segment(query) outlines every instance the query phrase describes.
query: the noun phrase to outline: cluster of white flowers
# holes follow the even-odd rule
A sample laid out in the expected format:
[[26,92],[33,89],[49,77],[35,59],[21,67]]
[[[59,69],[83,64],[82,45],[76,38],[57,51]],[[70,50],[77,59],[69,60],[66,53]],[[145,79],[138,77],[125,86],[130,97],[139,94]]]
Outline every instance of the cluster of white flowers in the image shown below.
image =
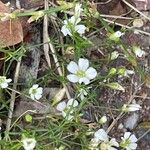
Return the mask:
[[70,99],[70,101],[69,99],[67,103],[64,101],[59,103],[56,108],[59,112],[60,111],[63,117],[68,120],[72,120],[74,116],[73,115],[74,112],[76,107],[79,105],[78,101],[74,100],[75,99]]
[[109,138],[105,130],[104,129],[100,129],[94,133],[94,137],[91,141],[90,146],[91,149],[93,150],[93,148],[97,148],[100,144],[100,149],[103,150],[118,150],[114,147],[119,147],[119,145],[115,138],[113,138],[109,140]]
[[72,36],[72,33],[76,32],[80,34],[81,35],[85,33],[86,27],[84,25],[80,24],[78,24],[81,20],[80,16],[82,11],[84,10],[80,7],[83,5],[79,4],[76,4],[75,9],[74,16],[73,16],[70,18],[66,20],[64,20],[64,21],[63,25],[64,24],[61,29],[61,30],[64,35],[65,36],[70,35],[68,36]]
[[135,150],[137,146],[136,141],[137,143],[137,139],[135,135],[130,133],[131,132],[126,132],[124,133],[124,137],[121,137],[121,141],[120,144],[117,142],[115,138],[113,138],[109,139],[109,137],[105,130],[104,129],[101,129],[97,130],[94,134],[94,138],[91,139],[90,145],[90,149],[93,150],[99,150],[99,147],[102,150],[117,150],[119,146],[120,147],[125,148],[127,150]]
[[26,138],[26,137],[22,139],[22,144],[24,145],[22,145],[25,150],[33,150],[35,148],[36,144],[36,140],[33,138]]
[[[38,100],[42,97],[43,89],[41,86],[40,88],[38,84],[34,84],[29,90],[29,92],[31,99],[36,100],[34,99]],[[9,83],[13,80],[12,79],[8,79],[4,76],[0,76],[0,87],[3,88],[7,88]]]

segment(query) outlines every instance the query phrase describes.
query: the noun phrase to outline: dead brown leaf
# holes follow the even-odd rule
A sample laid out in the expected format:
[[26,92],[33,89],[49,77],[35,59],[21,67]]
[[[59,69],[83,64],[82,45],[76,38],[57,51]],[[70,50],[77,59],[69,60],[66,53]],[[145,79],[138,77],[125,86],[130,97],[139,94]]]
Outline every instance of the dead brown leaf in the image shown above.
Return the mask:
[[[20,19],[11,19],[13,20],[1,21],[0,22],[0,45],[1,47],[5,47],[12,46],[21,42],[22,40],[23,42],[23,33],[22,26],[19,20]],[[10,13],[10,10],[5,4],[0,1],[0,12],[5,13],[3,12],[7,13]]]

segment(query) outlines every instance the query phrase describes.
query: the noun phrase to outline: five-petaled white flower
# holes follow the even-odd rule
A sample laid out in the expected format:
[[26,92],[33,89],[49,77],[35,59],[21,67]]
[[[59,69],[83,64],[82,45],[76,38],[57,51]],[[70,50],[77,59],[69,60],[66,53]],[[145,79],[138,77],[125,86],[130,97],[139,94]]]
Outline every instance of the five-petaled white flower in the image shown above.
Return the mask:
[[36,144],[36,140],[33,138],[23,138],[22,140],[23,146],[25,150],[33,150],[35,148]]
[[75,32],[79,33],[81,35],[85,33],[86,27],[84,25],[78,24],[81,20],[81,18],[77,18],[74,16],[73,15],[70,19],[66,20],[64,20],[64,24],[61,29],[61,31],[64,35],[65,36],[70,35],[68,36],[72,36],[72,33]]
[[133,46],[133,50],[136,56],[137,57],[141,58],[142,57],[146,54],[145,51],[141,50],[142,49],[138,46]]
[[59,103],[56,107],[57,110],[61,112],[62,116],[68,120],[72,120],[74,116],[73,115],[75,108],[76,107],[77,107],[79,103],[77,103],[79,102],[73,99],[69,99],[71,100],[68,100],[67,104],[65,101]]
[[43,89],[41,86],[40,88],[38,84],[34,84],[29,90],[29,92],[31,99],[36,100],[34,99],[38,100],[42,97]]
[[0,76],[0,87],[3,88],[7,88],[8,87],[8,83],[9,83],[13,80],[11,79],[6,79],[6,77],[4,76]]
[[128,112],[137,111],[141,109],[141,106],[138,104],[124,104],[122,107],[122,111],[124,112]]
[[86,85],[90,83],[90,80],[95,78],[97,76],[97,72],[93,67],[89,67],[89,61],[86,59],[80,58],[78,61],[78,65],[76,62],[72,61],[69,63],[67,67],[68,71],[72,73],[72,74],[67,75],[68,80],[71,82],[75,83],[79,82],[80,84],[82,83],[86,84]]
[[109,140],[109,138],[105,130],[104,129],[100,129],[94,133],[94,137],[91,141],[92,145],[94,145],[96,148],[100,143],[100,149],[103,150],[118,150],[114,147],[119,147],[119,145],[115,138],[113,138]]
[[135,135],[133,133],[132,136],[130,132],[125,132],[124,137],[121,137],[122,141],[121,140],[120,146],[126,149],[127,150],[135,150],[137,147],[137,142],[136,144],[137,140],[137,139]]
[[125,34],[120,31],[115,31],[117,32],[112,33],[109,37],[110,40],[118,42],[116,41],[119,41],[119,38],[123,35]]
[[113,60],[117,59],[119,55],[120,54],[116,51],[113,51],[110,56],[110,59]]

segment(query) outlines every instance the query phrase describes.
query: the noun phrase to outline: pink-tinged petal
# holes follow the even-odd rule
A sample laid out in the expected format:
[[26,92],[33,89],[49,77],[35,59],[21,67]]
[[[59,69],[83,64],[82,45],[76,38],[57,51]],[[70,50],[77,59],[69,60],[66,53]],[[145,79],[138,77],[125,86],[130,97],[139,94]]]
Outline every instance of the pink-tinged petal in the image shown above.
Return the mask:
[[80,58],[78,62],[79,68],[81,70],[86,71],[88,69],[89,65],[89,61],[86,59]]
[[129,139],[132,143],[137,142],[137,140],[138,140],[134,134],[132,134]]
[[90,80],[88,78],[84,77],[82,78],[80,78],[79,81],[80,84],[83,83],[86,85],[90,83]]
[[131,143],[129,146],[129,147],[131,150],[135,150],[137,148],[137,144],[135,143]]
[[8,87],[8,83],[2,83],[0,84],[1,88],[7,88]]
[[94,68],[90,67],[86,72],[86,77],[90,78],[88,79],[93,79],[97,76],[97,72]]
[[36,101],[37,100],[38,100],[43,96],[40,94],[35,94]]
[[60,102],[56,107],[57,110],[59,111],[63,111],[66,107],[66,102],[62,101],[64,102]]
[[72,61],[67,65],[67,70],[72,73],[75,74],[76,74],[76,73],[79,69],[79,68],[76,62]]
[[68,75],[67,74],[67,79],[71,82],[76,83],[80,80],[79,79],[76,75],[72,74]]
[[131,133],[129,132],[125,132],[124,137],[124,139],[128,139],[130,137]]
[[76,25],[75,27],[75,31],[79,33],[81,35],[85,33],[86,27],[83,25]]

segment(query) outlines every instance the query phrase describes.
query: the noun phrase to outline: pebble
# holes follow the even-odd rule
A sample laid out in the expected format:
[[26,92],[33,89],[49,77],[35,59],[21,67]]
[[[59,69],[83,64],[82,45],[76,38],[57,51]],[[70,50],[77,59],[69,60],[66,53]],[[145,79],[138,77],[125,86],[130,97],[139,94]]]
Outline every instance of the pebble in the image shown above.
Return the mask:
[[130,115],[130,116],[125,119],[124,123],[124,127],[127,129],[133,130],[137,125],[139,117],[139,114],[135,112],[134,113]]

